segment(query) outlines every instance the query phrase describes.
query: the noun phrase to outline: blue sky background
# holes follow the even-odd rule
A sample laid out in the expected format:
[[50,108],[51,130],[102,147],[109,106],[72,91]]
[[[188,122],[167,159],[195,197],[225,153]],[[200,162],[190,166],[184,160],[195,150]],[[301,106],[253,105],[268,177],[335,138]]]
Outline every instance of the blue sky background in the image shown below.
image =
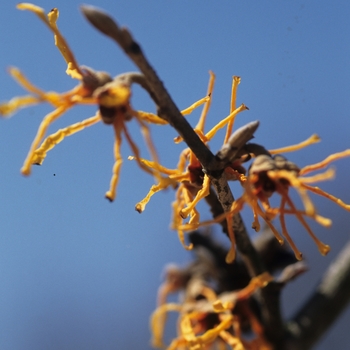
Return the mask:
[[[51,106],[43,105],[22,110],[8,120],[1,120],[0,131],[0,208],[1,233],[0,238],[0,348],[9,350],[80,349],[147,349],[150,337],[148,319],[155,306],[156,293],[164,265],[170,262],[185,264],[192,258],[180,245],[175,232],[169,230],[170,204],[174,195],[173,191],[156,194],[142,215],[134,211],[134,204],[142,199],[154,181],[151,177],[141,172],[133,162],[126,161],[131,149],[123,143],[124,160],[116,202],[110,204],[103,196],[108,187],[113,163],[113,129],[100,123],[66,140],[50,152],[42,167],[35,167],[29,179],[18,173],[40,122]],[[129,28],[158,72],[178,106],[183,109],[206,94],[209,70],[214,71],[217,79],[207,129],[228,114],[232,75],[238,75],[242,78],[236,103],[244,103],[251,109],[238,116],[236,127],[256,119],[261,121],[255,141],[270,149],[296,143],[317,132],[322,138],[321,143],[288,156],[300,166],[320,161],[331,153],[349,148],[350,112],[350,21],[350,4],[345,2],[313,1],[123,1],[101,0],[93,4],[107,10],[121,24]],[[0,101],[25,93],[5,71],[10,64],[19,67],[33,83],[46,90],[67,91],[77,83],[65,74],[66,65],[54,45],[52,33],[31,13],[15,10],[16,1],[9,0],[0,4]],[[328,230],[311,223],[318,236],[333,248],[327,257],[320,256],[312,241],[294,219],[288,221],[291,234],[308,260],[310,271],[287,287],[283,296],[283,308],[286,316],[291,315],[308,296],[326,268],[348,239],[350,214],[325,199],[316,198],[315,202],[320,213],[333,219],[333,226]],[[36,1],[48,11],[57,6],[60,11],[59,26],[80,63],[115,75],[136,69],[115,44],[92,28],[78,11],[79,1]],[[169,126],[151,128],[163,164],[173,168],[184,145],[173,145],[172,140],[176,134]],[[348,309],[316,348],[321,349],[343,349],[349,341],[348,328],[350,313]],[[348,179],[350,159],[336,162],[337,180],[321,184],[322,188],[350,203]],[[93,115],[95,107],[76,107],[52,126],[52,131]],[[153,104],[144,92],[135,87],[132,102],[135,109],[154,111]],[[136,123],[130,122],[129,127],[144,156],[148,155]],[[223,134],[219,134],[210,145],[214,151],[220,147]],[[250,210],[243,211],[248,228],[252,220]],[[199,115],[198,111],[187,118],[195,125]],[[210,218],[207,208],[202,206],[202,218]],[[238,196],[240,187],[232,186]]]

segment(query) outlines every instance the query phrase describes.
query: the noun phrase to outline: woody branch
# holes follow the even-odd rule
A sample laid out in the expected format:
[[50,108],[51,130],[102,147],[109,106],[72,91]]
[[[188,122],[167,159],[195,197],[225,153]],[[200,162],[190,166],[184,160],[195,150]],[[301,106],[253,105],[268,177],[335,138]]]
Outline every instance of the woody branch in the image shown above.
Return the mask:
[[[108,36],[118,44],[146,77],[150,89],[154,95],[154,101],[158,108],[158,112],[159,116],[167,121],[176,130],[193,152],[201,163],[205,172],[210,176],[222,207],[225,212],[229,211],[234,199],[224,174],[223,173],[224,166],[204,144],[187,121],[182,115],[154,70],[144,55],[140,46],[133,38],[130,32],[125,28],[120,28],[110,16],[103,12],[91,6],[83,6],[81,9],[84,15],[93,26],[104,34]],[[270,293],[267,291],[274,288],[273,283],[267,289],[260,293],[266,333],[270,340],[276,343],[280,343],[283,335],[283,326],[278,306],[280,301],[276,299],[276,293]],[[241,217],[238,213],[234,219],[234,226],[237,245],[238,250],[242,256],[252,277],[256,276],[265,271],[265,268],[252,244]]]

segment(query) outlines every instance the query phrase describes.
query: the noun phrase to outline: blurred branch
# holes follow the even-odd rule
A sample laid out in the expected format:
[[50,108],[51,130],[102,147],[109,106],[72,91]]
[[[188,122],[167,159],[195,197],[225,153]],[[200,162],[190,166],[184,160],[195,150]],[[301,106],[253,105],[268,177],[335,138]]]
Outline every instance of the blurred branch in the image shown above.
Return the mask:
[[345,308],[350,300],[350,240],[329,267],[315,291],[313,295],[311,296],[287,325],[288,331],[288,337],[285,348],[288,350],[306,350],[311,349],[314,344],[318,342]]
[[[281,288],[277,283],[271,282],[263,289],[257,292],[260,301],[264,325],[267,338],[274,344],[277,349],[282,347],[284,336],[284,330],[280,307],[280,296]],[[236,244],[242,259],[249,272],[250,276],[256,276],[267,270],[250,239],[240,213],[236,213],[233,221]],[[210,207],[214,217],[220,214],[224,211],[229,211],[234,199],[231,191],[223,174],[219,179],[212,179],[212,183],[216,190],[218,196],[215,195],[211,189],[209,195],[205,198]],[[227,235],[227,224],[225,219],[222,223],[223,230]],[[279,244],[273,236],[274,247]],[[273,252],[271,249],[270,256],[273,256]]]

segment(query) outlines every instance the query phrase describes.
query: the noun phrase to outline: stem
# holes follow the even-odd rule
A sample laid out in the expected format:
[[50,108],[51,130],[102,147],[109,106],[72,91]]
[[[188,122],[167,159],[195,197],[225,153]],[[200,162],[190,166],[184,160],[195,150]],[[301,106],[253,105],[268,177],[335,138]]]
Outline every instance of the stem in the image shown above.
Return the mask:
[[[274,345],[276,349],[281,348],[283,341],[284,334],[283,323],[280,307],[280,294],[281,288],[277,283],[272,282],[267,286],[258,292],[258,296],[261,304],[261,308],[265,332],[267,337]],[[238,249],[251,277],[257,276],[267,270],[251,241],[241,216],[239,213],[234,216],[233,225],[236,241],[237,249]],[[214,187],[217,193],[219,202],[225,212],[230,211],[231,205],[235,201],[224,174],[218,179],[212,178],[211,183]]]
[[[159,108],[158,112],[160,117],[166,120],[170,125],[174,127],[201,163],[206,173],[210,176],[212,184],[217,192],[218,200],[221,204],[222,208],[225,212],[229,211],[234,200],[233,196],[223,172],[224,165],[220,162],[200,139],[188,122],[182,115],[154,70],[145,57],[139,44],[133,38],[130,32],[125,28],[120,28],[109,15],[91,6],[82,6],[81,9],[84,15],[93,26],[119,44],[129,58],[135,63],[146,78],[150,88],[155,96],[155,101]],[[280,287],[276,288],[275,283],[271,283],[259,294],[261,302],[263,318],[267,337],[278,349],[281,342],[281,333],[283,336],[283,325],[281,319],[279,307],[279,303]],[[266,270],[258,254],[252,244],[240,214],[234,215],[233,225],[238,248],[252,278],[262,273]]]
[[109,15],[91,6],[82,6],[81,10],[90,23],[103,33],[118,43],[119,45],[145,76],[152,91],[156,98],[156,103],[159,108],[158,112],[160,117],[166,120],[172,126],[173,126],[191,149],[204,167],[210,171],[215,158],[211,151],[205,146],[186,119],[182,115],[180,111],[172,100],[163,83],[159,78],[156,73],[143,54],[141,47],[134,40],[130,32],[125,28],[120,28]]

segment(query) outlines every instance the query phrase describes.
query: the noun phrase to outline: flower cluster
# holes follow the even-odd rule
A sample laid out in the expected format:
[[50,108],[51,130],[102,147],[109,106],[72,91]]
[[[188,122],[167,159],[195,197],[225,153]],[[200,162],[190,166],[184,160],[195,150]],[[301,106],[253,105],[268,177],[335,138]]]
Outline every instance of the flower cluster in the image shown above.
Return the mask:
[[[250,142],[259,125],[258,121],[249,123],[233,132],[234,119],[241,112],[248,109],[244,104],[236,107],[237,91],[240,80],[238,76],[233,77],[229,115],[218,122],[210,131],[206,132],[205,127],[214,89],[215,76],[211,71],[206,96],[180,112],[184,116],[203,105],[203,110],[197,124],[193,129],[188,126],[191,135],[208,152],[210,142],[220,129],[226,128],[222,148],[214,155],[210,154],[216,166],[204,168],[199,155],[190,148],[185,148],[180,154],[177,166],[173,168],[164,167],[158,159],[156,148],[151,137],[149,124],[166,125],[167,121],[156,114],[134,110],[131,104],[132,86],[137,84],[147,91],[161,112],[160,99],[152,88],[144,75],[139,73],[123,73],[113,78],[107,73],[79,65],[57,25],[59,13],[56,7],[46,15],[42,8],[28,3],[20,3],[18,9],[32,11],[54,34],[55,43],[67,65],[66,73],[79,82],[72,90],[62,93],[44,91],[32,84],[19,69],[12,67],[8,72],[29,94],[0,104],[0,115],[6,118],[21,108],[42,103],[49,103],[54,109],[42,119],[21,171],[23,175],[30,175],[32,164],[42,165],[48,152],[67,137],[101,121],[113,126],[115,134],[114,151],[115,159],[109,189],[104,196],[112,202],[115,198],[119,177],[123,160],[120,152],[123,136],[130,147],[132,155],[128,159],[134,159],[142,170],[154,177],[155,183],[144,198],[134,208],[141,214],[154,194],[169,187],[176,189],[175,199],[172,205],[172,228],[178,232],[179,240],[186,249],[205,248],[211,257],[203,260],[197,253],[197,259],[183,270],[173,266],[166,271],[166,280],[159,290],[158,307],[152,317],[151,324],[154,347],[164,347],[163,336],[167,312],[176,310],[179,314],[178,334],[167,349],[173,350],[186,348],[191,350],[208,349],[214,345],[223,348],[268,350],[272,348],[265,336],[261,313],[253,294],[273,281],[274,287],[280,287],[305,270],[305,266],[295,260],[302,260],[302,253],[296,246],[288,231],[285,220],[286,215],[294,215],[314,241],[322,255],[326,255],[331,247],[319,240],[311,229],[306,220],[311,219],[326,227],[331,226],[331,219],[319,215],[309,195],[310,192],[327,198],[350,212],[350,206],[334,196],[311,184],[334,178],[335,172],[332,168],[325,169],[334,161],[350,156],[350,149],[330,155],[322,161],[301,168],[281,154],[298,150],[321,141],[317,134],[298,144],[269,151],[264,146]],[[246,204],[251,208],[253,215],[252,229],[260,231],[260,218],[264,221],[277,247],[272,255],[266,247],[256,255],[264,260],[263,251],[269,255],[272,266],[263,261],[268,269],[252,269],[249,274],[247,266],[235,258],[235,219]],[[224,201],[219,202],[221,211],[213,220],[203,221],[197,208],[198,203],[203,199],[210,201],[213,184],[219,197],[218,179],[223,179],[227,188],[226,180],[239,181],[243,193],[235,200],[229,199],[224,213]],[[73,107],[80,105],[95,105],[98,111],[91,117],[46,136],[50,125]],[[223,224],[230,240],[231,245],[229,250],[217,248],[210,238],[192,232],[189,236],[190,244],[185,244],[185,233],[215,223]],[[130,134],[127,125],[131,119],[138,123],[150,155],[150,160],[141,157],[139,149]],[[179,303],[167,303],[167,294],[184,291],[184,299]],[[301,199],[304,208],[298,209],[288,193],[293,187]],[[275,194],[281,198],[278,206],[271,206],[270,199]],[[286,239],[294,254],[285,251],[278,243],[282,244]],[[285,268],[281,278],[275,279],[271,276],[279,268]],[[281,234],[273,224],[273,219],[280,219]],[[179,135],[174,141],[178,143],[183,141]],[[314,175],[307,175],[316,171],[321,171]],[[287,269],[292,263],[293,269]]]
[[[262,325],[246,303],[244,303],[257,289],[266,286],[272,279],[271,275],[265,273],[252,279],[246,287],[238,291],[226,293],[218,296],[213,289],[198,282],[196,295],[186,297],[188,298],[181,304],[170,303],[159,306],[152,316],[151,321],[151,326],[154,337],[152,345],[157,348],[164,348],[162,337],[166,312],[173,311],[179,312],[179,336],[173,340],[167,349],[172,350],[185,347],[191,350],[205,349],[214,344],[216,341],[227,344],[234,349],[256,349],[265,350],[272,349],[268,343],[264,338]],[[242,339],[241,321],[240,317],[244,317],[255,335],[254,339],[249,341]],[[241,308],[241,315],[239,316],[233,312],[238,303]],[[203,299],[197,300],[200,295]]]
[[[324,160],[316,164],[307,166],[301,169],[295,164],[285,158],[281,153],[296,151],[320,141],[319,137],[315,134],[306,140],[297,144],[269,151],[262,146],[248,142],[252,137],[258,126],[258,122],[250,123],[231,134],[234,121],[237,114],[248,108],[243,104],[236,108],[235,104],[238,84],[240,83],[240,77],[233,77],[230,115],[222,120],[207,133],[203,132],[211,100],[206,103],[197,126],[193,128],[207,146],[218,130],[226,126],[227,128],[223,145],[216,157],[225,162],[224,172],[228,180],[237,180],[241,183],[243,190],[243,195],[234,201],[230,211],[209,221],[200,221],[200,215],[196,207],[199,201],[208,196],[211,186],[210,177],[206,174],[197,158],[189,148],[184,149],[180,155],[180,159],[176,169],[168,169],[153,162],[142,159],[141,161],[151,169],[157,169],[169,179],[152,186],[146,197],[136,205],[136,210],[141,213],[153,194],[164,189],[174,182],[178,183],[175,199],[172,205],[173,209],[173,217],[171,227],[177,231],[180,241],[186,249],[191,249],[192,245],[186,245],[184,237],[185,232],[226,220],[231,247],[227,257],[227,262],[232,262],[235,257],[235,236],[232,228],[233,224],[233,216],[241,211],[246,203],[252,208],[254,219],[252,226],[256,231],[260,231],[260,224],[258,218],[261,217],[274,233],[278,241],[283,244],[284,240],[271,221],[279,216],[282,234],[293,250],[298,260],[302,259],[302,254],[297,248],[289,234],[285,222],[285,214],[295,215],[315,242],[322,255],[329,253],[330,247],[319,240],[306,222],[305,217],[309,217],[325,227],[331,226],[331,220],[318,214],[312,202],[307,193],[309,191],[328,198],[350,212],[350,206],[328,193],[308,184],[332,179],[335,174],[334,169],[329,169],[323,173],[308,177],[303,176],[326,167],[333,161],[350,156],[350,149],[329,156]],[[301,197],[304,204],[304,210],[297,209],[288,194],[289,187],[294,187]],[[272,208],[268,200],[275,192],[281,196],[281,202],[279,208]],[[208,96],[212,96],[215,76],[210,72],[211,76],[209,81]],[[243,164],[253,158],[247,174]],[[189,216],[188,222],[183,221]],[[181,139],[177,137],[176,142]]]
[[[242,210],[246,203],[252,208],[254,219],[252,225],[253,229],[258,232],[260,229],[259,217],[261,217],[274,234],[281,245],[285,241],[271,221],[277,217],[279,218],[281,226],[282,234],[289,244],[298,260],[302,260],[302,254],[296,246],[288,232],[285,221],[285,214],[294,215],[297,219],[304,227],[316,244],[321,254],[326,255],[330,250],[330,246],[320,241],[313,232],[304,218],[308,217],[325,227],[330,227],[333,221],[318,214],[315,207],[308,194],[307,191],[320,195],[334,202],[346,210],[350,212],[350,205],[345,203],[340,199],[324,191],[318,187],[309,185],[309,184],[327,180],[334,178],[335,172],[332,167],[322,173],[307,177],[303,176],[311,172],[325,168],[332,162],[339,159],[350,156],[350,149],[330,155],[322,161],[315,164],[306,166],[300,169],[296,164],[288,160],[276,151],[271,151],[276,155],[268,154],[255,155],[251,165],[248,170],[248,174],[238,177],[243,189],[242,196],[235,200],[229,212],[218,216],[212,220],[202,222],[195,226],[188,223],[179,227],[185,231],[190,231],[199,227],[221,222],[225,219],[231,218]],[[292,186],[299,194],[304,205],[304,210],[297,209],[289,195],[288,192]],[[281,196],[281,201],[279,207],[271,207],[269,199],[275,192]],[[292,150],[311,143],[319,141],[317,137],[314,136],[299,145],[291,146]],[[291,151],[285,147],[284,151]]]
[[[350,150],[347,150],[331,155],[321,162],[299,169],[297,165],[289,161],[281,155],[276,155],[272,157],[261,155],[255,158],[249,170],[247,181],[243,184],[244,192],[242,199],[251,206],[254,214],[254,219],[253,228],[259,230],[258,216],[261,216],[269,226],[279,241],[283,244],[283,240],[271,222],[274,217],[279,216],[283,236],[285,237],[296,256],[300,261],[302,258],[302,254],[296,247],[287,230],[285,222],[285,214],[293,214],[304,227],[316,244],[321,254],[325,255],[329,252],[330,247],[319,240],[306,222],[305,217],[311,218],[323,226],[328,227],[331,225],[331,220],[318,214],[314,205],[308,195],[307,191],[315,193],[331,200],[350,212],[350,205],[345,204],[344,202],[317,187],[311,186],[308,184],[318,182],[330,179],[334,177],[334,169],[331,168],[322,173],[307,177],[303,176],[309,173],[326,167],[333,161],[345,157],[350,156]],[[294,187],[299,194],[304,205],[304,210],[298,210],[290,197],[288,193],[290,187]],[[273,193],[278,193],[281,197],[280,207],[275,208],[271,208],[269,200]],[[258,202],[260,202],[262,207],[260,207]]]
[[[114,146],[115,162],[109,189],[106,193],[106,198],[111,201],[115,199],[120,170],[123,161],[120,150],[123,135],[124,135],[141,169],[155,177],[156,181],[162,182],[164,181],[158,169],[158,157],[150,135],[148,123],[163,125],[168,123],[154,114],[134,110],[130,103],[132,83],[138,84],[152,95],[145,77],[139,73],[125,73],[112,78],[107,72],[100,72],[84,66],[79,66],[65,39],[60,32],[56,24],[59,14],[57,7],[53,9],[46,16],[43,8],[27,3],[17,4],[18,9],[30,11],[37,15],[54,34],[55,43],[67,64],[66,74],[79,81],[78,85],[70,91],[62,93],[43,91],[35,86],[16,68],[10,68],[9,72],[12,76],[30,95],[14,98],[7,102],[0,104],[0,116],[8,116],[14,113],[17,109],[45,102],[51,104],[54,110],[45,116],[39,127],[23,165],[21,171],[23,175],[30,175],[32,164],[42,164],[48,151],[60,142],[66,137],[74,134],[101,121],[108,125],[112,125],[115,131],[115,142]],[[83,104],[94,105],[98,106],[98,110],[94,116],[59,130],[44,139],[50,125],[72,107]],[[139,124],[155,166],[151,169],[140,162],[140,153],[128,130],[126,122],[134,118]],[[188,113],[208,100],[207,96],[183,112]]]
[[[53,33],[56,45],[67,64],[66,73],[80,83],[70,91],[62,93],[44,91],[35,86],[16,68],[10,68],[9,72],[13,77],[30,95],[14,98],[7,102],[0,104],[0,115],[9,116],[20,108],[45,102],[53,106],[53,111],[46,115],[40,125],[21,170],[22,174],[29,176],[32,164],[42,164],[48,152],[65,138],[101,121],[114,127],[115,135],[114,151],[115,159],[109,189],[106,193],[106,198],[113,202],[115,198],[121,166],[123,161],[120,150],[123,136],[130,147],[133,155],[128,158],[136,160],[140,168],[154,177],[156,182],[143,200],[136,204],[136,211],[143,212],[152,195],[170,186],[176,188],[175,200],[172,205],[173,216],[171,227],[177,231],[180,241],[186,249],[191,249],[191,245],[186,245],[184,236],[186,231],[194,230],[201,226],[217,222],[226,221],[231,248],[227,257],[228,263],[235,259],[235,234],[233,230],[233,216],[247,204],[252,208],[254,216],[253,228],[258,231],[260,227],[258,217],[262,218],[275,234],[279,242],[283,244],[283,239],[272,223],[273,218],[279,217],[282,233],[294,251],[298,259],[302,258],[301,252],[297,249],[286,228],[285,214],[295,215],[316,243],[321,253],[325,254],[330,250],[329,246],[319,241],[304,219],[308,217],[327,227],[331,224],[330,220],[319,215],[307,193],[308,191],[324,196],[350,211],[350,207],[337,198],[309,184],[330,179],[335,175],[333,169],[310,177],[303,176],[310,172],[325,168],[333,161],[350,155],[349,150],[332,155],[322,162],[301,169],[279,154],[296,150],[319,141],[316,135],[297,145],[287,147],[277,150],[267,151],[263,146],[249,142],[258,126],[258,122],[250,123],[232,133],[235,116],[248,108],[243,104],[236,108],[237,89],[240,82],[240,77],[233,77],[230,110],[230,114],[218,122],[210,131],[204,132],[214,86],[215,75],[211,72],[206,96],[181,112],[183,116],[190,113],[197,107],[204,105],[203,111],[194,130],[205,146],[209,147],[209,143],[219,130],[226,127],[226,131],[222,147],[216,155],[216,159],[221,165],[227,179],[240,181],[244,193],[233,203],[230,211],[208,222],[201,221],[199,212],[196,207],[199,201],[207,197],[211,190],[212,174],[208,174],[190,147],[182,151],[176,168],[170,169],[160,164],[150,133],[148,124],[165,125],[166,121],[155,114],[134,110],[130,103],[132,85],[136,83],[146,90],[157,105],[157,101],[145,77],[139,73],[124,73],[113,78],[107,73],[79,65],[68,45],[57,26],[59,11],[55,8],[46,16],[42,8],[26,3],[21,3],[17,7],[23,10],[28,10],[36,14]],[[52,123],[74,106],[83,104],[96,105],[98,109],[95,115],[82,121],[68,126],[46,137],[47,131]],[[136,120],[139,125],[152,160],[141,159],[140,151],[129,133],[126,121]],[[289,187],[294,187],[302,198],[305,210],[298,210],[288,195]],[[281,196],[280,206],[276,208],[270,206],[269,199],[275,192]],[[252,162],[247,173],[244,164],[252,158]],[[182,142],[181,137],[177,137],[174,142]]]
[[[152,345],[156,348],[166,348],[163,340],[168,312],[173,311],[178,312],[178,333],[167,348],[168,350],[183,349],[200,350],[198,349],[226,348],[252,350],[256,349],[263,350],[273,349],[265,337],[259,307],[253,294],[273,280],[270,273],[274,273],[278,267],[294,272],[287,277],[284,272],[274,281],[282,286],[305,270],[305,266],[295,260],[292,254],[278,245],[272,234],[265,232],[265,243],[258,248],[259,252],[267,267],[268,271],[258,276],[251,278],[241,261],[235,261],[234,265],[225,263],[226,249],[217,244],[210,235],[197,232],[189,233],[189,238],[194,247],[195,258],[189,265],[182,267],[172,264],[167,267],[165,273],[165,279],[158,292],[158,306],[151,317],[150,324],[152,335]],[[167,303],[167,295],[182,292],[182,297],[178,303]],[[270,244],[276,242],[274,249]],[[268,256],[264,256],[263,250],[267,252]],[[267,244],[271,249],[267,250],[265,246]],[[277,260],[280,264],[277,268]]]
[[[136,204],[136,209],[139,213],[143,212],[152,195],[166,188],[174,182],[178,184],[174,201],[172,205],[173,210],[172,229],[177,230],[179,238],[183,246],[187,249],[192,249],[191,245],[185,245],[184,232],[183,226],[189,225],[191,231],[200,226],[200,215],[196,207],[199,201],[208,196],[210,189],[210,177],[204,172],[201,164],[190,148],[186,148],[181,152],[178,164],[176,169],[169,169],[150,161],[144,160],[140,160],[151,169],[157,169],[168,178],[168,181],[163,181],[152,186],[149,192],[145,198]],[[232,86],[230,113],[227,117],[217,123],[209,132],[205,133],[204,128],[211,102],[211,99],[206,102],[198,122],[194,129],[203,142],[208,146],[209,141],[213,138],[220,129],[226,127],[225,144],[229,141],[236,116],[241,112],[249,108],[243,104],[236,108],[236,97],[238,85],[240,82],[240,77],[234,76]],[[224,170],[228,178],[235,180],[244,175],[246,171],[242,165],[246,157],[238,157],[228,162]],[[212,96],[215,79],[213,72],[209,72],[210,76],[208,87],[207,96]],[[234,254],[234,235],[232,230],[229,230],[229,236],[232,243],[232,248],[230,254],[232,261]],[[183,140],[178,136],[174,141],[178,143]],[[189,217],[188,223],[184,225],[184,220]],[[129,157],[130,160],[135,157]]]

